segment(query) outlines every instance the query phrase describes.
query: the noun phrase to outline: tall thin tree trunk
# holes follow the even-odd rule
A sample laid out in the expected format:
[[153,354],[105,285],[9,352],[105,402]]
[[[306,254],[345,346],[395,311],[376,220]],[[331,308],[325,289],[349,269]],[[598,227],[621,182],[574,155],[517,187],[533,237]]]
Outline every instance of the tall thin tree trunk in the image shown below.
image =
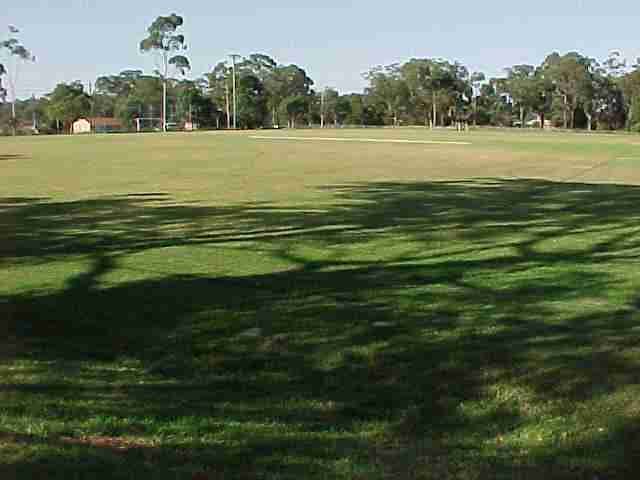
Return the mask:
[[588,113],[585,110],[585,115],[587,118],[587,131],[591,131],[592,129],[592,114]]
[[524,107],[522,106],[520,106],[520,128],[524,128],[525,112]]
[[539,113],[540,121],[540,128],[543,129],[545,128],[545,115],[544,111],[543,111]]
[[575,128],[575,108],[572,107],[570,114],[570,128],[573,129]]
[[437,126],[437,109],[436,96],[436,92],[434,91],[432,95],[433,118],[432,121],[432,128],[438,127]]
[[473,103],[473,117],[474,115],[473,124],[475,128],[477,125],[477,96],[474,96]]
[[568,115],[567,117],[568,112],[567,97],[566,95],[563,95],[563,102],[564,106],[563,111],[563,125],[564,129],[568,129]]
[[12,113],[12,133],[15,137],[17,133],[16,128],[16,118],[15,101],[15,97],[14,97],[11,103]]

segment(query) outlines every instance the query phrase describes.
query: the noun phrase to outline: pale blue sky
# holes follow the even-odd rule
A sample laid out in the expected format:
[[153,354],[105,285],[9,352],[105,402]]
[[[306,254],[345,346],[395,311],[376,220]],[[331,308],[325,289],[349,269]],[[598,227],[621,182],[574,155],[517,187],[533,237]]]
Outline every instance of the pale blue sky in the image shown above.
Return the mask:
[[150,22],[157,16],[175,12],[184,16],[193,77],[199,76],[229,53],[265,52],[283,63],[295,63],[305,68],[319,87],[332,86],[344,91],[360,91],[364,85],[361,74],[373,65],[390,63],[416,57],[442,57],[459,60],[473,70],[481,70],[492,75],[500,74],[504,67],[519,63],[538,63],[553,50],[563,52],[575,50],[599,59],[606,57],[609,51],[618,49],[631,60],[640,56],[640,38],[638,31],[640,4],[637,0],[540,0],[533,2],[513,0],[453,1],[401,0],[392,1],[328,0],[313,2],[285,0],[194,1],[88,0],[4,0],[0,13],[0,28],[6,33],[5,25],[14,24],[20,28],[22,41],[38,58],[38,62],[23,70],[18,92],[20,97],[48,92],[60,81],[82,80],[86,83],[98,76],[132,68],[153,69],[152,59],[139,53],[137,46]]

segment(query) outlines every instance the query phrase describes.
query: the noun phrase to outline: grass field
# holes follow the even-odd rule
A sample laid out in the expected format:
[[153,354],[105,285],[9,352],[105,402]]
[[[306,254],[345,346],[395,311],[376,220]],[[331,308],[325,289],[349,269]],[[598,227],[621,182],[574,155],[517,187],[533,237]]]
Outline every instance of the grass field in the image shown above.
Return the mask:
[[[640,202],[640,136],[545,133],[473,132],[466,134],[402,129],[374,130],[260,132],[276,139],[253,139],[247,132],[0,139],[0,479],[357,479],[410,478],[511,479],[636,478],[640,471]],[[326,137],[466,142],[470,145],[287,140],[285,135]]]

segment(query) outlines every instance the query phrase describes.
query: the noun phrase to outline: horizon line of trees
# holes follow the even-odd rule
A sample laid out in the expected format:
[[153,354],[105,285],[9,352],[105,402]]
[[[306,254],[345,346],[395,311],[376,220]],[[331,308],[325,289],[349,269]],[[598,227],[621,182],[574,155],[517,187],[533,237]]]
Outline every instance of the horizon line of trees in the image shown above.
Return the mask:
[[[539,65],[516,65],[506,68],[504,76],[488,78],[483,72],[471,72],[459,62],[438,58],[413,58],[403,63],[372,67],[364,76],[368,84],[362,93],[341,94],[333,88],[314,89],[314,82],[303,68],[295,64],[283,65],[261,52],[218,63],[207,73],[194,81],[183,78],[189,68],[185,37],[177,32],[183,24],[183,18],[174,14],[155,19],[139,46],[141,51],[155,54],[158,67],[152,76],[135,69],[102,76],[86,88],[80,81],[58,84],[53,91],[39,98],[11,102],[12,110],[0,109],[0,126],[7,133],[21,124],[37,126],[44,132],[69,132],[73,120],[82,117],[116,117],[127,131],[135,128],[137,118],[160,119],[161,129],[169,123],[195,122],[202,128],[256,128],[342,125],[379,126],[422,125],[429,128],[465,124],[485,126],[549,126],[595,130],[640,130],[640,59],[631,65],[617,50],[601,61],[574,52],[549,54]],[[16,45],[20,47],[18,58],[31,59],[30,53],[15,39],[0,43],[14,57]],[[0,62],[0,82],[6,74],[6,68]],[[0,83],[0,101],[5,102],[6,94]]]

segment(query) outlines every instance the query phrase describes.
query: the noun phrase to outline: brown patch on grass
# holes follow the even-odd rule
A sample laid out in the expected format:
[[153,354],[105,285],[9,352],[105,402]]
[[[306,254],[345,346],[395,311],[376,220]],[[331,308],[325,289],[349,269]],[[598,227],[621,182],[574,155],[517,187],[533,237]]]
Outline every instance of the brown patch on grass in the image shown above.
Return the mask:
[[145,440],[134,438],[126,438],[103,436],[83,436],[79,437],[60,437],[59,441],[64,444],[86,446],[109,449],[115,451],[127,451],[135,449],[147,448],[153,446],[153,443]]
[[147,449],[154,446],[153,442],[137,438],[127,438],[103,436],[88,436],[72,437],[64,436],[58,437],[54,436],[46,437],[42,437],[11,432],[0,432],[0,444],[21,444],[25,445],[41,443],[45,443],[58,444],[72,446],[84,446],[111,450],[111,451],[125,453],[132,450]]
[[259,348],[260,351],[268,353],[286,353],[289,343],[289,339],[287,335],[283,334],[278,334],[265,339],[262,343]]
[[29,157],[23,154],[0,154],[0,161],[5,161],[16,160],[25,159],[29,158]]

